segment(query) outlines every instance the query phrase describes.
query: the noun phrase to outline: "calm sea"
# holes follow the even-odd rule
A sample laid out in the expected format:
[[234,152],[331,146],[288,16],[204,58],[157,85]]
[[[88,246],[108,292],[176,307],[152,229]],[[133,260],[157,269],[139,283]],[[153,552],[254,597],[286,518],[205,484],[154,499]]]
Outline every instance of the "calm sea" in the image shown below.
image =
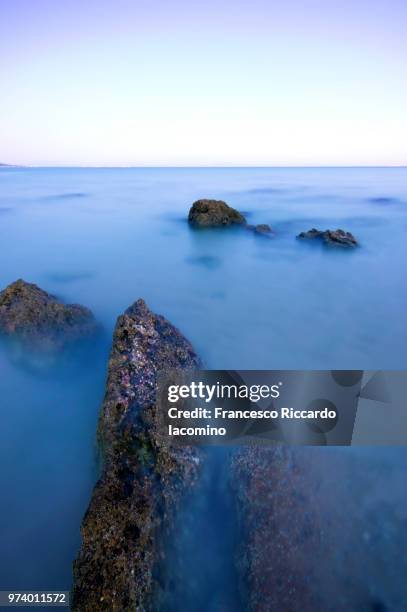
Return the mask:
[[[0,589],[69,589],[72,561],[80,541],[79,529],[96,473],[94,440],[97,414],[103,392],[106,361],[115,318],[136,299],[142,296],[153,310],[166,316],[189,338],[209,368],[252,369],[407,369],[407,276],[407,168],[281,168],[163,169],[1,168],[0,173],[0,288],[21,277],[68,301],[89,306],[105,328],[105,337],[93,359],[84,354],[76,369],[62,368],[55,374],[27,370],[3,348],[0,352]],[[357,464],[362,454],[364,470],[349,495],[362,501],[373,480],[362,475],[371,467],[383,499],[395,500],[374,511],[390,520],[398,502],[407,507],[407,493],[401,493],[400,480],[407,467],[407,453],[401,450],[366,450],[351,454]],[[241,230],[193,232],[186,222],[189,207],[198,197],[223,199],[246,214],[250,223],[269,223],[276,232],[271,240]],[[295,240],[297,233],[314,227],[350,230],[359,240],[361,247],[353,252],[328,250]],[[392,563],[392,546],[386,540],[385,557]]]

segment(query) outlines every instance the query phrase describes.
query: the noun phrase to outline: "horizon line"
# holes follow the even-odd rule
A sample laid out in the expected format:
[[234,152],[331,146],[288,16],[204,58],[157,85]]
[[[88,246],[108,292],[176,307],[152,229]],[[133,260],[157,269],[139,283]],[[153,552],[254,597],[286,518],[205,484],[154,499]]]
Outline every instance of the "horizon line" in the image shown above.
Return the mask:
[[264,164],[237,165],[229,164],[224,165],[220,164],[205,164],[201,165],[183,164],[176,165],[158,164],[131,164],[119,165],[57,164],[10,164],[0,163],[0,168],[23,168],[27,169],[56,168],[111,169],[189,169],[202,169],[206,168],[211,169],[254,169],[259,168],[270,169],[281,168],[279,169],[296,168],[300,169],[311,168],[319,169],[324,168],[353,168],[357,169],[364,168],[407,168],[407,164],[316,164],[295,164],[291,165],[283,164],[278,164],[274,165]]

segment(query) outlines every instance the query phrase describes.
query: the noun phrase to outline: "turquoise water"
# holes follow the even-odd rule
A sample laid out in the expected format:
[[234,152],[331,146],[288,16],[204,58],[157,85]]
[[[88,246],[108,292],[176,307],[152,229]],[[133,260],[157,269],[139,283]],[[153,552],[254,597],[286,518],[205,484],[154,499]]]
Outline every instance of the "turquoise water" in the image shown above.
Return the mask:
[[[1,588],[70,588],[71,564],[79,543],[79,528],[96,473],[94,441],[96,417],[103,393],[103,382],[111,333],[116,317],[138,297],[143,297],[152,309],[165,315],[190,339],[208,367],[238,369],[332,368],[345,369],[407,369],[407,282],[404,270],[407,252],[407,169],[16,169],[0,169],[0,288],[21,277],[64,299],[89,306],[104,326],[105,337],[96,355],[81,354],[76,369],[62,368],[52,375],[32,373],[11,360],[5,348],[0,353],[1,442],[0,451],[0,539],[2,550],[0,565]],[[191,203],[202,196],[223,199],[246,214],[250,223],[269,223],[276,232],[271,240],[241,230],[196,232],[189,228],[185,219]],[[295,241],[295,235],[314,226],[323,229],[341,227],[354,233],[362,246],[354,252],[335,252]],[[407,468],[407,454],[401,449],[385,456],[397,473]],[[383,472],[377,472],[385,488],[395,486],[396,477],[387,483]],[[367,459],[372,453],[372,469],[376,470],[378,451],[365,451]]]

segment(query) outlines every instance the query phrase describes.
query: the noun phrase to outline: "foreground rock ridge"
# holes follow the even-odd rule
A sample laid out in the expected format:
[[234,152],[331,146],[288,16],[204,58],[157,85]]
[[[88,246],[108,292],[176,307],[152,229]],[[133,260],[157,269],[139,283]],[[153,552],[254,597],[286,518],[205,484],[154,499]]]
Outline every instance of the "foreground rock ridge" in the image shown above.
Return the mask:
[[83,338],[93,335],[99,328],[91,311],[83,306],[75,304],[64,304],[37,286],[19,279],[0,292],[0,333],[20,340],[30,348],[47,352],[52,352],[60,350]]
[[98,434],[103,451],[103,469],[82,524],[82,545],[77,559],[74,563],[74,577],[72,609],[78,611],[91,611],[102,610],[117,611],[158,609],[155,603],[160,595],[159,575],[157,568],[165,555],[163,542],[170,534],[177,506],[185,490],[194,483],[198,475],[199,459],[196,450],[189,447],[175,448],[162,440],[157,420],[156,391],[157,376],[160,371],[171,369],[192,369],[200,366],[200,362],[191,345],[174,326],[163,317],[151,312],[143,300],[138,300],[117,320],[108,368],[106,392],[99,419]]

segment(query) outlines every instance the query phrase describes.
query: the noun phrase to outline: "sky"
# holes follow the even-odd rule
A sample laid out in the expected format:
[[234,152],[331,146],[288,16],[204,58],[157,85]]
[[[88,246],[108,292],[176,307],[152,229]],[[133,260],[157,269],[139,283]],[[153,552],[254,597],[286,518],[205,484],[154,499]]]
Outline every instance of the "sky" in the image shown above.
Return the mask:
[[25,165],[154,166],[210,166],[407,165],[407,0],[4,0],[0,0],[0,162]]

